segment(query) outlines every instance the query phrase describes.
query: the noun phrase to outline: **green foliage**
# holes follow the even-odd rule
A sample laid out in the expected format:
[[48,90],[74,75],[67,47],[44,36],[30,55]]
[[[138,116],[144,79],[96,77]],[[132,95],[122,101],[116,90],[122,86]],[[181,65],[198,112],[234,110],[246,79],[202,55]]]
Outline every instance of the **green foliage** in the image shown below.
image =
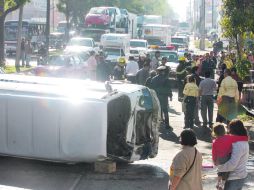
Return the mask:
[[249,32],[254,31],[254,2],[249,0],[223,0],[223,16],[221,20],[221,24],[223,31],[223,36],[227,38],[231,39],[231,41],[235,43],[237,50],[238,57],[237,70],[241,78],[245,78],[249,73],[249,69],[251,68],[251,64],[249,62],[243,55],[243,51],[244,42],[246,39],[246,33]]
[[251,69],[252,65],[249,60],[248,60],[245,58],[241,59],[243,60],[238,60],[236,65],[235,66],[237,70],[237,72],[240,78],[243,79],[247,76],[248,76],[250,71],[249,70]]

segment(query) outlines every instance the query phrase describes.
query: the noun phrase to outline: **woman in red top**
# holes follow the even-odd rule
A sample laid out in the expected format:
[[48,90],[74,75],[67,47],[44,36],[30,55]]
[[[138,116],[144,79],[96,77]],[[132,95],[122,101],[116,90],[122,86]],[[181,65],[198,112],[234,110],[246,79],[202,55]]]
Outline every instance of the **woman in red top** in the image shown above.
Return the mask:
[[[248,136],[242,136],[230,135],[226,135],[226,132],[225,127],[223,124],[219,123],[215,125],[213,129],[213,135],[215,138],[212,145],[212,158],[215,165],[221,165],[225,163],[230,159],[232,148],[232,144],[239,141],[248,141]],[[217,188],[219,189],[223,189],[224,184],[228,177],[229,173],[230,172],[220,172],[222,173],[218,173],[218,183]]]

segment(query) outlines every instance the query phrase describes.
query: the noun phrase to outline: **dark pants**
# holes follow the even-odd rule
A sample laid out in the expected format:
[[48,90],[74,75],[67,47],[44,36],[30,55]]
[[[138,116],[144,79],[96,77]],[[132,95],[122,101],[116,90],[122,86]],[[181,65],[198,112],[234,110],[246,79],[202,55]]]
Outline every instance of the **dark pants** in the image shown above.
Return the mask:
[[194,126],[194,119],[195,113],[194,109],[195,111],[196,101],[196,97],[188,96],[187,96],[184,101],[185,101],[186,105],[185,120],[185,127],[183,128],[193,128]]
[[200,125],[199,112],[199,98],[197,98],[197,101],[195,109],[195,113],[194,120],[196,125]]
[[[212,125],[213,123],[213,114],[214,104],[214,100],[212,95],[205,95],[201,97],[201,113],[203,121],[203,125],[208,125],[206,124]],[[207,122],[207,110],[208,112],[208,121],[210,122]]]
[[178,92],[178,99],[179,101],[182,97],[183,98],[184,95],[183,94],[184,85],[182,80],[177,80]]
[[[158,98],[160,102],[161,110],[161,114],[162,120],[163,118],[167,127],[168,125],[169,127],[169,121],[168,106],[168,96],[162,95],[158,95]],[[163,117],[164,115],[164,118]]]
[[164,121],[166,126],[169,126],[169,117],[168,110],[166,109],[162,109],[161,115],[162,119],[164,115]]
[[228,180],[226,181],[225,185],[224,190],[242,190],[245,180],[245,177],[244,179]]

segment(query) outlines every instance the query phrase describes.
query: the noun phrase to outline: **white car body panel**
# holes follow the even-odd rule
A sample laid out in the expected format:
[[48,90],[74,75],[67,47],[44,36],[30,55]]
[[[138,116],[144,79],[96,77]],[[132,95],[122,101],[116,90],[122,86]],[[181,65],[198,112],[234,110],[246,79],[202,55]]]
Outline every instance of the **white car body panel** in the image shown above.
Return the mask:
[[[133,135],[137,129],[133,128],[136,126],[136,113],[145,109],[139,106],[139,99],[142,95],[142,90],[147,88],[142,86],[127,84],[112,84],[114,92],[110,94],[106,91],[103,83],[88,81],[28,76],[14,75],[0,75],[0,83],[1,87],[0,94],[0,154],[6,155],[61,162],[93,162],[102,157],[108,157],[109,146],[108,142],[109,134],[109,118],[108,111],[110,103],[122,97],[129,97],[131,104],[131,114],[127,125],[125,143],[134,148],[132,152],[126,157],[112,155],[113,158],[122,159],[126,161],[134,161],[140,159],[141,157],[136,150],[142,148],[142,144],[136,145],[136,138],[133,139]],[[155,144],[156,149],[151,152],[149,156],[156,156],[157,152],[158,140],[157,123],[150,129],[154,136],[152,139]],[[154,96],[155,103],[158,105],[158,98]],[[154,111],[159,116],[159,108]],[[159,123],[159,117],[154,120]],[[125,113],[120,110],[117,114]],[[113,136],[118,134],[112,134]]]

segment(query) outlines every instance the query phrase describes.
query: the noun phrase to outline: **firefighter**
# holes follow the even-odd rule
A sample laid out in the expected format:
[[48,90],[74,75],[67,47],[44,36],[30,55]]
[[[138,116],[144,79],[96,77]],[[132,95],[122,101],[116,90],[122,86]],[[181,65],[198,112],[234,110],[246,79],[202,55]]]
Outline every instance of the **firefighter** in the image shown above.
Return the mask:
[[185,57],[179,57],[179,64],[176,69],[177,87],[178,85],[178,101],[182,101],[183,97],[184,81],[184,80],[187,75],[187,70],[186,72],[187,65],[186,67]]
[[116,66],[115,65],[113,72],[114,80],[124,80],[125,78],[125,68],[126,62],[125,58],[121,57],[121,59],[120,57]]

